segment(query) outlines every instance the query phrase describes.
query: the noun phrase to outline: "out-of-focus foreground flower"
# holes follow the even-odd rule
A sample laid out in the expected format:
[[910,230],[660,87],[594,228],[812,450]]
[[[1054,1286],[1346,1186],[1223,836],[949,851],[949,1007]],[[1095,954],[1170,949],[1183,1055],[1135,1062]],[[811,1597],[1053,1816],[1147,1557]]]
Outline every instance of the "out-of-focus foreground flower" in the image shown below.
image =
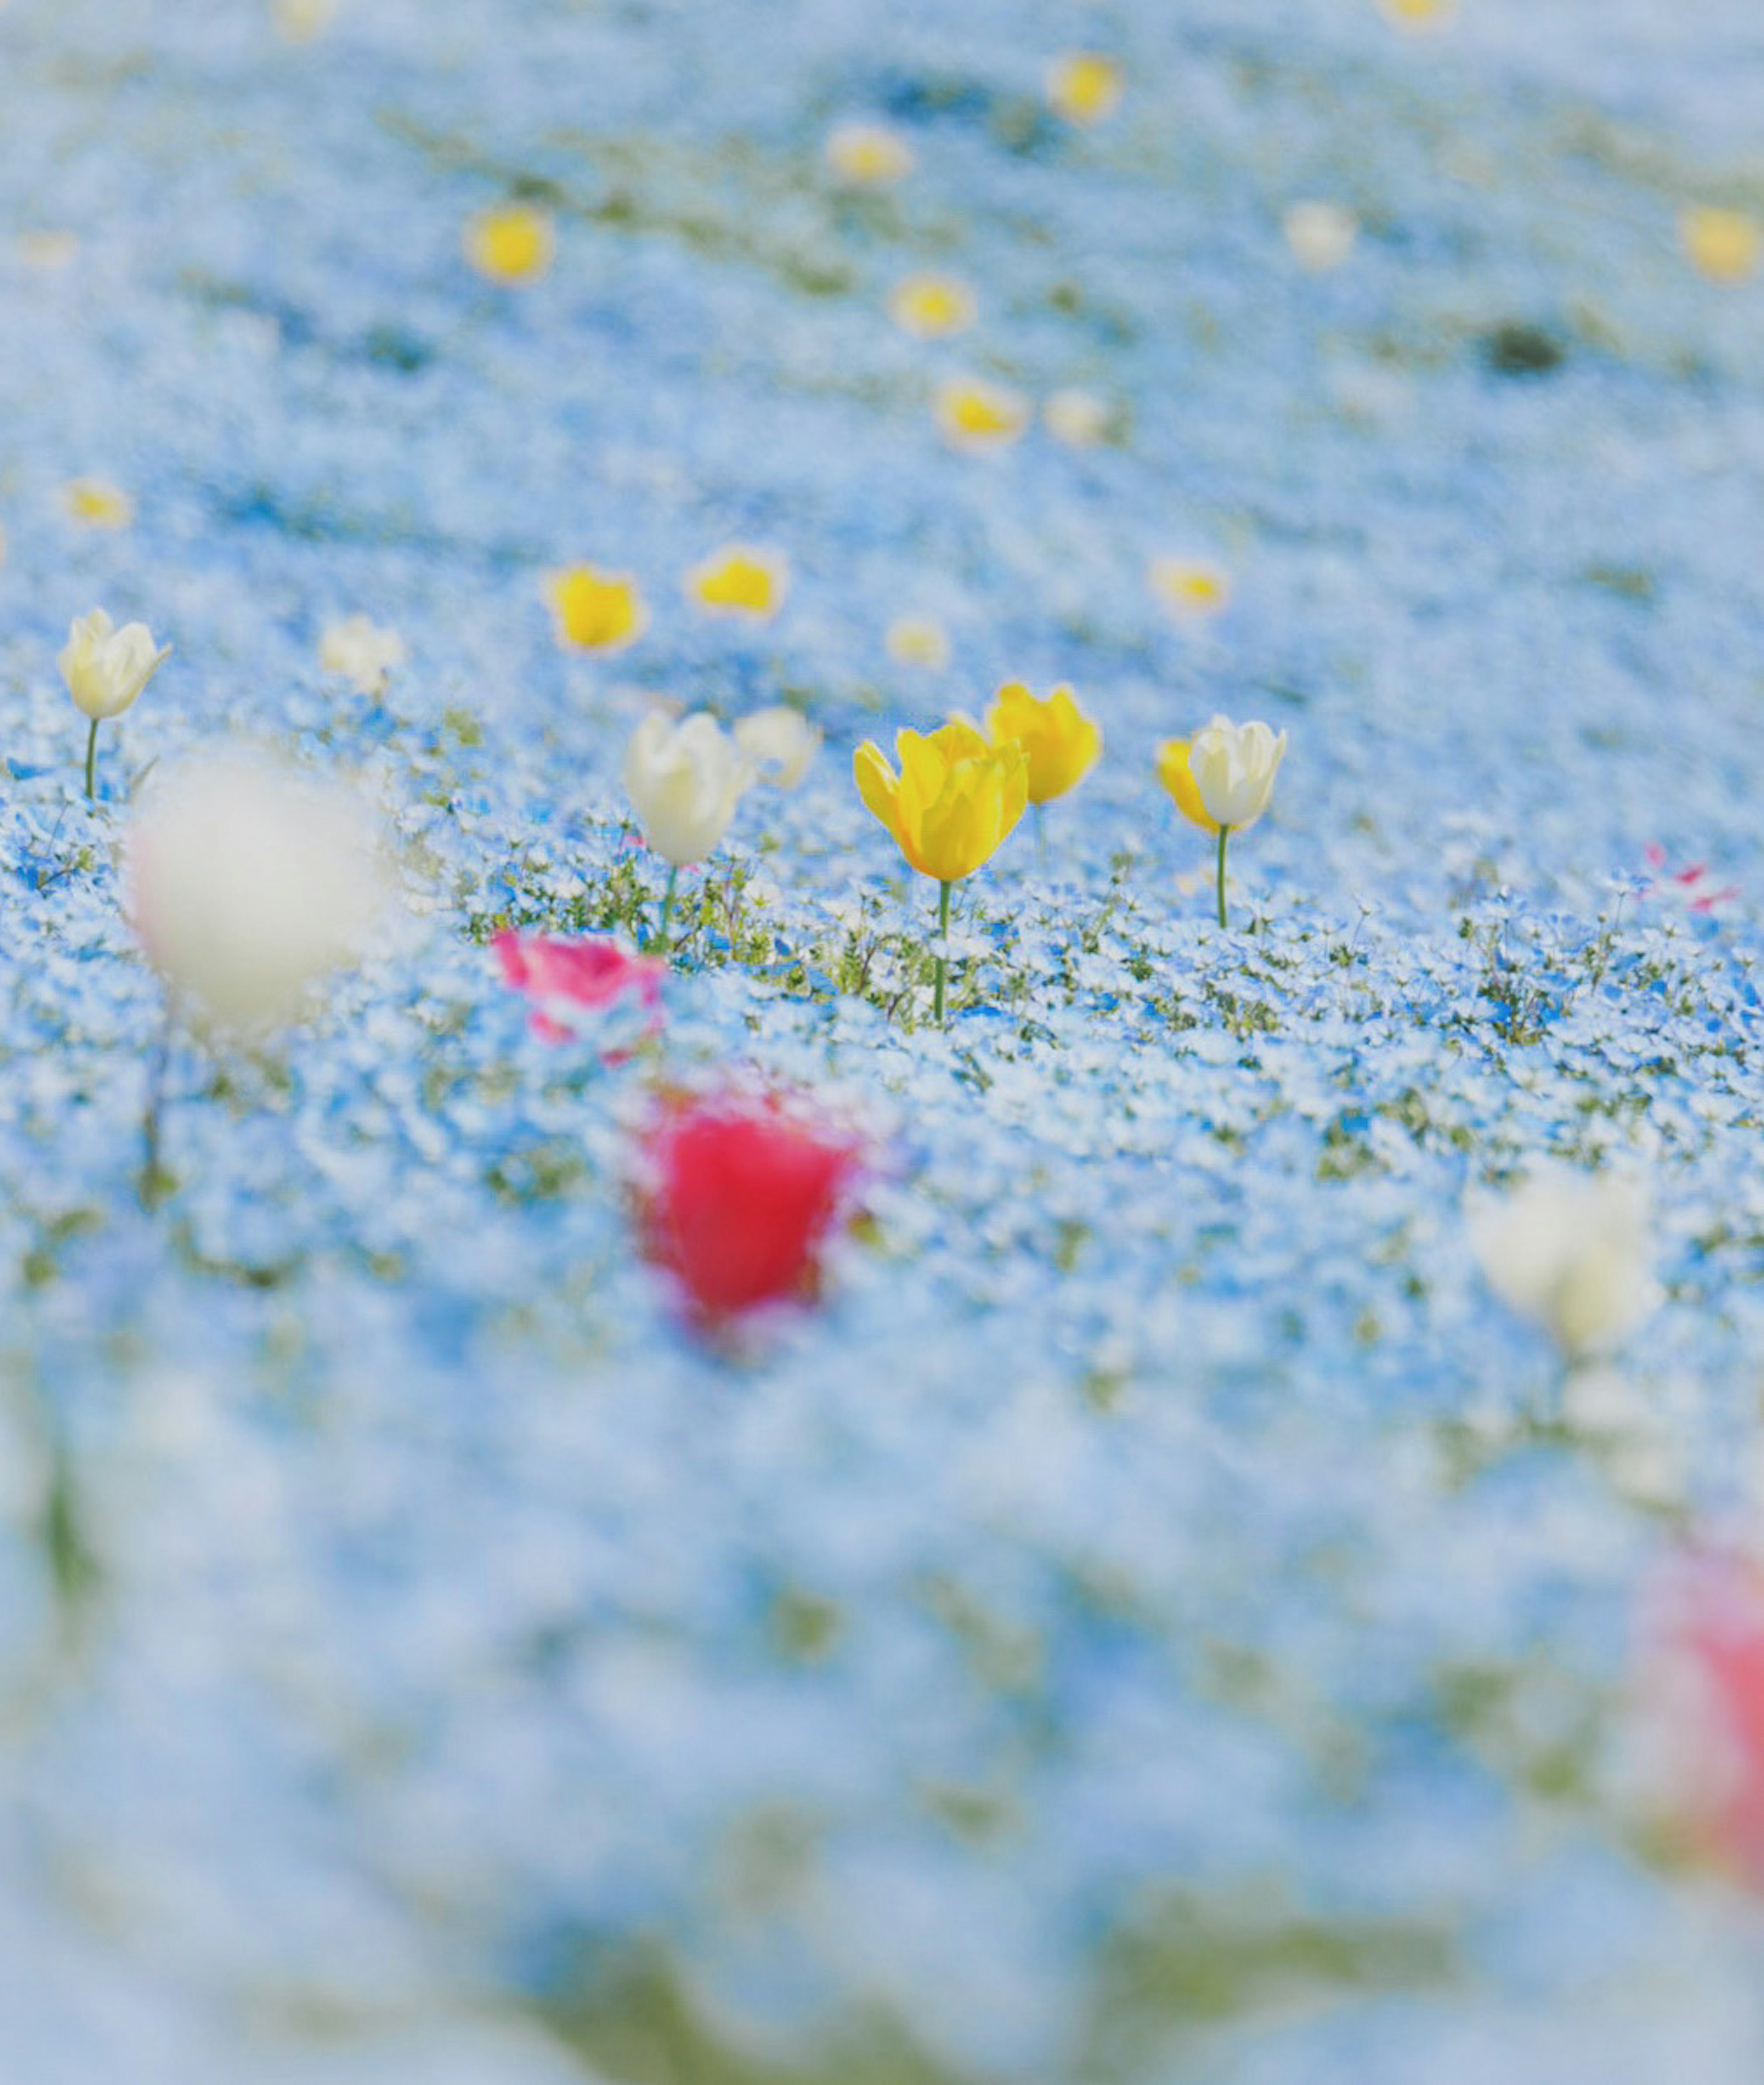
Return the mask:
[[549,269],[555,254],[555,232],[550,214],[529,204],[516,203],[480,211],[467,220],[462,236],[463,251],[471,266],[487,280],[511,287],[536,279]]
[[760,622],[770,620],[780,609],[789,584],[788,560],[782,553],[745,543],[731,543],[716,552],[688,573],[686,585],[688,596],[699,607],[710,613],[745,618]]
[[118,716],[131,707],[158,669],[171,654],[171,646],[156,648],[149,627],[138,621],[117,628],[101,606],[71,622],[67,643],[57,656],[57,664],[76,707],[90,720],[85,764],[85,792],[89,800],[96,795],[95,762],[98,726],[100,721]]
[[647,1174],[641,1195],[642,1225],[648,1256],[676,1276],[694,1318],[712,1326],[760,1306],[814,1297],[819,1287],[821,1251],[861,1161],[856,1145],[771,1103],[706,1101],[671,1109],[649,1132],[643,1148]]
[[631,998],[652,1017],[647,1033],[658,1024],[661,983],[667,972],[665,962],[631,953],[609,937],[571,940],[523,934],[508,929],[491,941],[506,983],[525,995],[533,1008],[529,1023],[535,1034],[552,1042],[569,1040],[579,1031],[573,1017],[580,1009],[597,1013],[610,1009],[623,999]]
[[1511,1192],[1473,1198],[1468,1212],[1471,1250],[1491,1287],[1511,1309],[1543,1327],[1566,1357],[1578,1357],[1613,1347],[1652,1310],[1659,1295],[1651,1272],[1651,1237],[1647,1193],[1638,1179],[1612,1173],[1587,1174],[1557,1162],[1541,1164]]
[[735,743],[755,770],[755,778],[763,784],[787,792],[799,786],[822,743],[822,733],[798,711],[786,705],[772,706],[737,720],[733,728]]
[[384,691],[390,672],[405,663],[407,652],[397,631],[376,625],[366,614],[358,613],[326,625],[321,635],[318,656],[323,670],[345,677],[363,695],[374,695]]
[[1255,823],[1269,807],[1277,774],[1287,749],[1287,733],[1276,734],[1260,720],[1240,725],[1219,715],[1189,738],[1166,741],[1157,749],[1156,766],[1159,779],[1180,809],[1192,822],[1218,837],[1217,896],[1219,925],[1226,926],[1226,850],[1229,836]]
[[609,572],[584,563],[546,573],[542,582],[545,597],[555,618],[559,643],[576,648],[609,652],[621,651],[635,643],[648,627],[648,613],[635,581],[629,575]]
[[327,975],[360,958],[385,908],[389,889],[375,820],[352,788],[312,778],[266,754],[233,749],[192,754],[156,774],[132,821],[126,847],[129,915],[148,957],[183,1009],[208,1026],[246,1032],[273,1027],[297,1016],[312,989]]

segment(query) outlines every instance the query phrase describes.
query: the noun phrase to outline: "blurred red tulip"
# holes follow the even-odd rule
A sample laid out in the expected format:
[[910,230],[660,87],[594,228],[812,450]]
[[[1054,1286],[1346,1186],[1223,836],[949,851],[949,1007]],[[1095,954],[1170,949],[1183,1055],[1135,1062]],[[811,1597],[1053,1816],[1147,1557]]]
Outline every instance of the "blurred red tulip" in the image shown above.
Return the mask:
[[576,1032],[556,1012],[573,1007],[601,1011],[629,992],[658,1017],[649,1024],[651,1032],[658,1023],[661,985],[667,967],[661,960],[633,955],[608,938],[568,941],[519,934],[511,930],[498,934],[492,942],[507,983],[525,994],[534,1007],[530,1022],[533,1032],[550,1041],[568,1040]]
[[695,1317],[714,1323],[771,1302],[814,1296],[819,1283],[818,1253],[859,1160],[856,1145],[786,1115],[774,1104],[728,1101],[698,1102],[674,1110],[650,1132],[644,1150],[652,1178],[643,1212],[649,1256],[678,1277]]
[[1675,1750],[1681,1763],[1678,1807],[1714,1852],[1764,1888],[1764,1574],[1755,1564],[1731,1555],[1705,1553],[1683,1560],[1671,1573],[1663,1608],[1664,1650],[1689,1684],[1679,1697],[1695,1728],[1681,1730]]

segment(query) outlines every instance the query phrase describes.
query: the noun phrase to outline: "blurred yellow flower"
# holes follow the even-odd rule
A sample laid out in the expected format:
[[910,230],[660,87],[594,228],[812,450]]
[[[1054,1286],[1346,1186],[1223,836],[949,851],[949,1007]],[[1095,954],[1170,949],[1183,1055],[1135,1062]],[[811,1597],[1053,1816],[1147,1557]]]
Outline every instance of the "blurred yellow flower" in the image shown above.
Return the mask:
[[1124,77],[1118,62],[1099,53],[1085,52],[1064,54],[1051,62],[1046,76],[1046,94],[1050,108],[1068,121],[1086,126],[1107,119],[1120,104],[1124,89]]
[[1029,418],[1029,401],[1018,391],[982,379],[971,378],[949,380],[937,387],[933,402],[934,415],[945,440],[958,448],[976,451],[1000,449],[1014,443],[1022,435]]
[[80,243],[77,234],[70,231],[40,229],[19,233],[15,242],[15,254],[23,265],[45,272],[56,272],[70,265],[78,255]]
[[64,511],[72,520],[85,527],[120,529],[130,526],[134,517],[135,506],[130,496],[112,482],[96,478],[81,478],[70,481],[62,487],[60,497]]
[[784,554],[743,543],[730,543],[689,571],[685,584],[689,598],[708,613],[767,621],[776,615],[782,604],[789,584],[789,563]]
[[894,322],[906,332],[920,339],[945,337],[971,328],[977,316],[977,301],[971,287],[959,278],[932,274],[919,274],[904,278],[890,292],[888,312]]
[[1727,282],[1741,281],[1754,273],[1764,253],[1764,233],[1756,219],[1739,210],[1702,206],[1684,210],[1679,219],[1680,239],[1686,255],[1699,272],[1712,280]]
[[550,214],[533,206],[516,203],[480,211],[468,219],[462,232],[465,259],[479,274],[495,283],[511,286],[529,282],[542,275],[551,264],[555,249],[555,233]]
[[1097,445],[1108,438],[1113,416],[1107,401],[1091,393],[1078,389],[1064,389],[1048,397],[1043,407],[1043,418],[1050,433],[1057,440],[1070,446],[1087,447]]
[[1206,618],[1223,610],[1228,605],[1231,590],[1229,575],[1221,568],[1208,563],[1162,555],[1154,559],[1148,571],[1150,587],[1167,607],[1184,621]]
[[888,628],[885,640],[889,656],[898,665],[939,671],[949,665],[951,647],[946,628],[933,618],[909,617],[898,618]]
[[648,625],[648,610],[635,580],[628,575],[605,572],[589,564],[580,564],[544,575],[542,584],[545,597],[555,617],[559,643],[589,650],[617,652],[636,642]]
[[854,776],[864,803],[893,835],[911,867],[945,884],[967,877],[988,861],[1021,819],[1027,803],[1028,767],[1024,749],[1014,742],[993,747],[971,723],[957,718],[927,736],[906,728],[896,733],[899,776],[873,741],[865,741],[854,755]]
[[1325,273],[1341,266],[1350,255],[1358,237],[1358,221],[1354,212],[1341,205],[1320,199],[1295,202],[1286,212],[1282,226],[1287,246],[1299,265],[1312,273]]
[[1392,25],[1405,30],[1427,30],[1443,27],[1456,12],[1456,0],[1377,0],[1380,11]]
[[327,32],[338,11],[339,0],[273,0],[273,17],[278,34],[288,44],[300,45],[315,40]]
[[995,746],[1013,742],[1022,746],[1027,762],[1028,801],[1038,805],[1056,799],[1074,788],[1094,766],[1102,751],[1103,735],[1099,726],[1078,708],[1069,686],[1058,685],[1046,699],[1038,699],[1024,683],[1009,683],[1001,687],[988,718],[988,731]]
[[912,147],[898,131],[876,121],[854,121],[840,123],[828,134],[822,149],[828,168],[841,180],[856,186],[886,186],[901,180],[913,170],[916,162]]

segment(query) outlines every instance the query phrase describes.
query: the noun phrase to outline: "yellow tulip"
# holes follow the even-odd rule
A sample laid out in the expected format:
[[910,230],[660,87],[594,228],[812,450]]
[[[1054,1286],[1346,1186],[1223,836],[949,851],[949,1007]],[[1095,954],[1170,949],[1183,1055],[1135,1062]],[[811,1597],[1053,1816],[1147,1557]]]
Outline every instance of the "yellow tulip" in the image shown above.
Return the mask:
[[648,626],[648,614],[635,583],[627,575],[607,573],[586,563],[546,575],[543,584],[546,598],[555,619],[559,643],[579,648],[602,651],[620,651],[636,641]]
[[840,181],[858,187],[883,187],[897,182],[912,171],[916,159],[910,144],[899,132],[878,122],[850,121],[837,125],[827,137],[822,151],[828,167]]
[[1741,210],[1704,206],[1689,209],[1681,213],[1679,223],[1681,243],[1694,266],[1711,280],[1732,282],[1744,280],[1755,271],[1764,253],[1764,234],[1757,220]]
[[1116,61],[1099,53],[1086,52],[1065,54],[1052,62],[1045,77],[1047,96],[1052,110],[1070,122],[1085,126],[1101,121],[1114,113],[1122,97],[1125,84],[1121,68]]
[[1193,823],[1209,834],[1218,834],[1221,827],[1207,813],[1190,764],[1190,740],[1175,739],[1162,742],[1156,750],[1156,766],[1159,779],[1184,814]]
[[976,322],[978,308],[975,294],[965,282],[954,277],[920,273],[907,278],[896,285],[887,299],[890,316],[898,326],[914,337],[928,339],[939,338],[967,329]]
[[1023,395],[1010,388],[978,379],[950,380],[939,386],[933,398],[933,412],[941,432],[952,447],[976,452],[1001,448],[1016,441],[1022,434],[1029,419],[1030,402]]
[[549,213],[529,205],[514,204],[479,212],[467,221],[461,240],[469,264],[487,279],[506,287],[526,282],[543,275],[552,262],[555,236]]
[[[1018,823],[1028,802],[1028,764],[1024,749],[1014,742],[993,747],[972,724],[956,718],[927,736],[904,728],[896,734],[899,776],[873,741],[865,741],[854,755],[854,777],[865,804],[893,835],[912,868],[939,882],[939,934],[946,933],[951,885],[983,866]],[[936,959],[934,1016],[941,1026],[944,1017],[945,960],[941,941]]]
[[1039,699],[1022,682],[1001,686],[988,718],[988,730],[995,746],[1014,741],[1023,747],[1028,766],[1028,801],[1038,806],[1065,794],[1083,779],[1100,757],[1103,741],[1100,727],[1078,708],[1069,686],[1057,686],[1046,699]]
[[688,595],[700,608],[710,613],[767,621],[776,614],[788,588],[789,579],[788,561],[782,554],[741,543],[731,543],[691,570],[685,581]]
[[68,517],[82,526],[100,529],[124,529],[130,525],[134,517],[134,503],[128,494],[110,482],[96,478],[82,478],[70,481],[61,488],[61,503]]

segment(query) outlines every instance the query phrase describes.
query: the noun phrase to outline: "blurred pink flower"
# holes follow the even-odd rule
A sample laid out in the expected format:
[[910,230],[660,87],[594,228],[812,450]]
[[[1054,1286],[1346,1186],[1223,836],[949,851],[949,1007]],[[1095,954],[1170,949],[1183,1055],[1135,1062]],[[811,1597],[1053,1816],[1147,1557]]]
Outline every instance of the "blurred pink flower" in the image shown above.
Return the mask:
[[653,1034],[660,1027],[661,985],[667,966],[659,959],[634,955],[610,939],[565,940],[520,934],[509,929],[496,936],[492,942],[506,983],[524,993],[533,1006],[530,1022],[533,1033],[552,1042],[571,1040],[581,1031],[568,1018],[569,1009],[604,1011],[629,993],[651,1013],[644,1035]]
[[1667,851],[1657,843],[1651,843],[1644,851],[1644,860],[1651,875],[1642,887],[1641,896],[1656,896],[1696,913],[1708,914],[1741,895],[1738,885],[1716,885],[1715,875],[1704,863],[1696,862],[1680,869],[1668,871]]

